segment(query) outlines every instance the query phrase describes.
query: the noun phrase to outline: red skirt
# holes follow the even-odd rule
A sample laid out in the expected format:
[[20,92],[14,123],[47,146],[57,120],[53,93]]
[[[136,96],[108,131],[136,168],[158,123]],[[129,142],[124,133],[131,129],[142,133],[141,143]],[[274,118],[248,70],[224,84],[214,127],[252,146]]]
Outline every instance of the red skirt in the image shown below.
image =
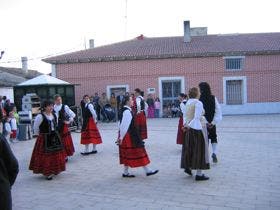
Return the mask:
[[46,176],[48,176],[54,174],[56,175],[63,171],[65,171],[65,161],[66,155],[65,150],[58,151],[54,152],[50,152],[46,153],[44,147],[44,139],[42,135],[39,135],[39,136],[36,141],[30,162],[29,169],[34,171],[33,172],[33,173],[38,174],[42,174]]
[[85,130],[81,132],[81,144],[85,145],[93,143],[94,144],[101,144],[102,142],[102,140],[99,132],[95,122],[93,119],[93,117],[90,117],[88,121],[88,123]]
[[182,129],[183,125],[183,118],[182,115],[179,119],[178,128],[177,135],[177,139],[176,143],[178,144],[182,144],[183,142],[184,134]]
[[12,133],[10,134],[10,138],[15,139],[16,139],[17,134],[17,130],[12,130]]
[[142,139],[143,140],[148,138],[147,135],[147,128],[146,117],[143,111],[138,114],[136,114],[135,119],[135,125],[139,132]]
[[69,130],[69,126],[66,124],[64,124],[63,127],[61,134],[60,133],[62,141],[64,145],[67,156],[71,156],[73,155],[75,151],[71,135],[71,132]]
[[127,133],[124,138],[121,145],[119,147],[119,154],[120,164],[124,164],[125,166],[134,167],[139,167],[144,166],[150,163],[150,161],[144,146],[138,148],[133,146],[132,141],[132,140],[129,133]]

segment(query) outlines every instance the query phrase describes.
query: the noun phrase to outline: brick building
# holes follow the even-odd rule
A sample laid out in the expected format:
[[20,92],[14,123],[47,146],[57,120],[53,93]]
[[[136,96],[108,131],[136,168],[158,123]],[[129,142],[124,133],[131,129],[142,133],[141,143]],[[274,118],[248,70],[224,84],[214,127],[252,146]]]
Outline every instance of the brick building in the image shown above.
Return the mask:
[[106,92],[109,98],[110,93],[122,90],[131,92],[137,87],[160,98],[163,104],[172,103],[177,97],[180,92],[186,92],[190,87],[197,86],[199,82],[206,81],[211,85],[212,91],[217,97],[222,106],[224,114],[243,114],[280,113],[280,33],[231,34],[227,35],[207,35],[207,28],[190,28],[189,21],[184,21],[184,36],[176,37],[146,38],[142,35],[134,39],[109,45],[89,49],[44,59],[45,62],[52,64],[52,75],[74,84],[81,84],[76,89],[76,104],[85,93],[92,95],[96,92]]

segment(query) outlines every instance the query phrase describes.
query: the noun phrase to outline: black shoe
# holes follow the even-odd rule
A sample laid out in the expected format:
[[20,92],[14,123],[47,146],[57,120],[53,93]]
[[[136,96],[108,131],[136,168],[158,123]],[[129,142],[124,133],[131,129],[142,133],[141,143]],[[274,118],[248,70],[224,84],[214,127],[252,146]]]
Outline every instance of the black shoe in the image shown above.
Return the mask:
[[213,153],[212,156],[213,162],[215,163],[219,162],[218,161],[217,157],[215,153]]
[[208,177],[203,174],[204,175],[198,176],[200,175],[196,175],[195,180],[198,181],[205,181],[209,179],[209,177]]
[[48,181],[53,179],[53,176],[48,176],[47,175],[46,180],[48,180]]
[[146,173],[146,176],[150,176],[155,174],[159,172],[159,170],[157,170],[150,172]]
[[192,172],[190,168],[187,168],[183,171],[186,173],[191,176],[192,176]]
[[136,176],[132,174],[127,173],[129,174],[122,174],[122,177],[127,178],[134,178]]
[[81,152],[80,154],[85,156],[91,154],[91,152]]
[[97,150],[94,150],[89,153],[91,154],[96,154],[97,152]]

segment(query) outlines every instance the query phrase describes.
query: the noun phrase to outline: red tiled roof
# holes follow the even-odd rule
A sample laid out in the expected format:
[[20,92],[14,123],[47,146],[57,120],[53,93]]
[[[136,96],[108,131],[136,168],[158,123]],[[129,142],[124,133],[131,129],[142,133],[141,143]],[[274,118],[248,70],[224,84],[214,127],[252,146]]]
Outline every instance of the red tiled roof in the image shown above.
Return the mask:
[[131,60],[146,59],[163,58],[186,57],[201,57],[216,56],[239,55],[262,54],[280,54],[280,33],[260,33],[256,34],[240,34],[196,36],[191,38],[191,42],[185,44],[182,37],[169,37],[151,38],[143,37],[143,39],[135,39],[104,46],[94,48],[61,55],[44,59],[42,60],[48,63],[65,63],[88,62],[110,61],[119,60]]

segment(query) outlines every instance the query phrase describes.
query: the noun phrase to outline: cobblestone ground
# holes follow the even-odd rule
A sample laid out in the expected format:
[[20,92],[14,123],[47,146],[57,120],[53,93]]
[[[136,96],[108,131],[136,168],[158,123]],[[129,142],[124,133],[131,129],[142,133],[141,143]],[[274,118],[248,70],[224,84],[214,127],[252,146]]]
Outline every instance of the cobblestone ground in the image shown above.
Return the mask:
[[114,143],[117,135],[117,123],[102,123],[98,125],[103,139],[103,144],[97,147],[98,154],[84,157],[79,152],[84,148],[79,144],[80,138],[80,133],[71,133],[77,151],[67,164],[67,170],[57,176],[51,181],[47,181],[40,175],[32,174],[28,167],[35,140],[17,142],[11,145],[20,163],[20,172],[12,190],[13,196],[13,210],[52,210],[107,209],[168,209],[172,210],[181,209],[257,209],[265,210],[270,209],[280,209],[280,115],[250,115],[248,116],[225,116],[222,122],[218,127],[218,139],[219,143],[218,164],[211,163],[211,169],[204,172],[211,177],[209,181],[201,182],[196,182],[193,177],[189,177],[179,168],[181,147],[175,144],[178,119],[148,119],[148,132],[149,138],[146,142],[146,148],[151,160],[151,167],[161,170],[157,175],[146,177],[142,168],[130,170],[137,176],[133,179],[126,179],[121,177],[123,167],[118,162],[118,149]]

